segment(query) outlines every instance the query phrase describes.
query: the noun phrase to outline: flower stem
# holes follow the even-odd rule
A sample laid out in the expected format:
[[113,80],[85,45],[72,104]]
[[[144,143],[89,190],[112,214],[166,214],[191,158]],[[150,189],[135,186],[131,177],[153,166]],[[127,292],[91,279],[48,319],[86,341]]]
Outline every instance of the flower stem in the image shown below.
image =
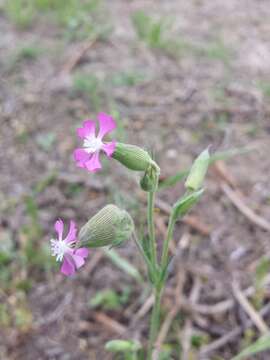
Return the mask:
[[[147,360],[152,360],[152,356],[154,345],[156,341],[159,325],[160,320],[160,316],[161,298],[163,289],[165,285],[165,281],[166,277],[164,277],[161,282],[155,285],[155,298],[154,305],[152,311],[151,317],[150,332],[150,336],[149,343]],[[163,245],[161,263],[161,272],[166,271],[166,267],[168,262],[169,243],[172,238],[175,224],[176,220],[172,213],[169,221],[168,230],[166,238]]]
[[135,243],[145,262],[148,267],[150,268],[152,264],[149,259],[145,253],[145,252],[140,241],[137,236],[136,232],[134,230],[133,234],[133,238],[134,236]]
[[168,263],[168,259],[169,245],[171,239],[172,239],[174,228],[176,221],[176,220],[173,214],[171,214],[169,221],[168,229],[167,231],[167,235],[163,245],[161,261],[161,267],[162,271],[164,271]]
[[160,310],[161,302],[162,288],[158,287],[160,288],[155,288],[155,293],[154,291],[155,298],[154,305],[152,310],[150,328],[150,335],[148,349],[147,360],[152,360],[152,355],[155,342],[157,337],[160,319]]
[[148,230],[150,245],[150,255],[152,264],[155,265],[157,264],[156,243],[155,242],[155,236],[154,217],[153,219],[154,213],[154,208],[155,192],[148,192],[148,203],[147,214],[148,226]]

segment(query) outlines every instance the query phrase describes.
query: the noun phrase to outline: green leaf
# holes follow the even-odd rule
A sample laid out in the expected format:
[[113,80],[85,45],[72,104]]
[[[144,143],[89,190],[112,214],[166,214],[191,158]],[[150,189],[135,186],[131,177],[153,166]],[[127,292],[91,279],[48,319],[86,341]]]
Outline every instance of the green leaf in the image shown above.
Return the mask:
[[255,275],[256,285],[259,286],[263,283],[263,281],[269,272],[270,268],[270,260],[268,257],[264,256],[262,256],[257,266],[256,267],[256,271]]
[[112,340],[107,342],[105,346],[105,348],[107,351],[114,352],[118,352],[122,353],[129,352],[136,352],[141,349],[141,345],[138,341],[128,340],[121,340],[115,339],[117,340]]
[[[210,165],[214,163],[219,160],[227,160],[235,156],[245,154],[253,150],[254,149],[248,148],[235,148],[237,149],[232,149],[227,151],[219,152],[216,153],[210,156],[210,162],[209,160]],[[159,190],[165,189],[173,186],[187,177],[189,173],[189,169],[187,169],[177,173],[177,174],[166,178],[166,179],[160,181],[159,186]]]
[[90,307],[94,308],[98,307],[102,307],[106,310],[115,310],[121,307],[121,304],[120,297],[114,290],[110,289],[105,289],[107,290],[98,291],[95,295],[89,302]]
[[192,191],[195,191],[201,188],[203,184],[208,168],[210,161],[209,149],[205,149],[195,160],[193,163],[185,184],[186,188]]
[[163,180],[160,180],[159,185],[159,190],[165,189],[173,186],[184,179],[188,174],[189,172],[189,170],[186,170],[179,172],[175,175],[168,177]]
[[184,195],[179,201],[174,204],[173,209],[173,215],[176,220],[180,217],[182,217],[198,202],[204,191],[204,189],[200,189],[200,190],[194,192],[188,195]]
[[103,250],[106,256],[119,268],[125,272],[130,276],[137,280],[138,282],[142,282],[143,280],[141,275],[137,269],[125,259],[118,254],[116,250],[112,249],[105,249],[107,248],[103,249]]
[[259,353],[270,349],[270,334],[266,334],[261,337],[256,341],[241,352],[236,356],[231,359],[232,360],[236,360],[249,359],[251,355],[254,355]]

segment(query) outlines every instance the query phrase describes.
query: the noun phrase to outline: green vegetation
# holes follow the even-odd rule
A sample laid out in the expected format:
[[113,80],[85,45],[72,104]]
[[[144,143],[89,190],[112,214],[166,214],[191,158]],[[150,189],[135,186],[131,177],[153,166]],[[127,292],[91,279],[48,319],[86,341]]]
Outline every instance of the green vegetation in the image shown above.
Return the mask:
[[167,18],[160,18],[156,19],[155,17],[147,15],[144,11],[141,10],[134,13],[132,17],[132,21],[138,37],[144,42],[152,49],[158,49],[164,51],[167,55],[172,56],[178,56],[184,51],[189,50],[189,44],[182,40],[172,35],[172,21]]
[[[43,229],[40,223],[40,209],[37,202],[38,195],[43,192],[57,180],[57,173],[52,172],[33,185],[32,191],[29,195],[14,199],[2,204],[1,210],[12,217],[14,211],[19,203],[23,210],[23,225],[18,227],[17,231],[13,234],[11,230],[3,228],[0,233],[0,282],[2,291],[14,291],[25,294],[29,292],[35,282],[34,278],[29,276],[30,273],[35,273],[38,278],[43,273],[47,274],[57,267],[57,264],[51,255],[49,239],[44,239]],[[1,307],[0,309],[0,323],[1,321]],[[65,189],[69,190],[69,184]]]
[[119,310],[122,306],[128,302],[130,294],[130,288],[124,288],[122,292],[120,294],[114,290],[112,289],[107,289],[100,291],[96,292],[95,296],[89,301],[89,306],[92,308],[100,307],[106,310]]
[[139,72],[127,71],[123,71],[125,72],[120,72],[113,74],[108,78],[108,82],[110,82],[112,86],[118,87],[125,86],[131,87],[143,83],[145,80],[145,75]]
[[246,359],[246,360],[250,359],[252,355],[255,355],[262,352],[266,351],[270,349],[270,338],[269,334],[268,334],[261,336],[259,339],[252,344],[250,345],[241,352],[235,357],[231,360],[242,360]]
[[226,46],[221,38],[211,41],[205,46],[197,45],[190,43],[185,40],[178,37],[173,33],[173,24],[172,20],[166,17],[160,17],[150,16],[141,10],[134,13],[132,17],[132,21],[136,32],[139,39],[152,49],[158,49],[170,56],[176,57],[188,53],[195,55],[206,57],[209,59],[221,61],[226,65],[228,65],[232,57],[233,53],[232,49]]
[[223,40],[220,38],[217,39],[209,42],[207,45],[199,47],[194,47],[195,52],[196,52],[200,55],[206,57],[211,60],[218,60],[222,62],[227,65],[228,65],[233,55],[233,53],[232,49],[225,45]]
[[263,95],[266,97],[270,97],[270,80],[268,81],[261,81],[257,82],[257,86],[260,91],[262,91]]
[[107,36],[111,28],[111,27],[106,20],[106,26],[101,20],[104,16],[103,10],[101,8],[99,0],[84,0],[80,1],[74,0],[6,0],[4,3],[3,10],[10,21],[20,28],[25,29],[30,27],[38,20],[45,16],[61,26],[66,30],[66,34],[68,39],[78,38],[101,37]]
[[35,10],[33,1],[27,0],[29,1],[17,0],[6,0],[5,4],[4,5],[4,11],[9,19],[17,26],[21,28],[27,28],[32,25],[33,22],[35,17]]
[[[146,80],[143,74],[133,71],[129,71],[127,72],[117,72],[109,75],[102,78],[97,76],[97,75],[80,72],[75,73],[73,80],[73,89],[76,93],[85,95],[88,100],[93,107],[95,111],[99,111],[106,100],[113,101],[110,97],[111,89],[115,87],[121,87],[126,86],[131,87],[141,83]],[[113,114],[119,121],[119,114],[117,115],[116,110],[112,109]],[[123,129],[120,123],[120,131],[122,132]],[[113,103],[112,106],[116,107]]]
[[88,75],[81,73],[76,73],[73,79],[73,87],[75,91],[79,94],[85,94],[93,107],[95,111],[99,111],[100,108],[102,103],[101,103],[104,92],[103,85],[96,75]]
[[16,56],[16,61],[18,62],[22,60],[35,60],[41,55],[43,51],[44,50],[37,46],[33,45],[25,45],[20,48],[16,53],[15,58]]
[[50,270],[55,264],[51,257],[50,252],[49,243],[40,243],[39,239],[42,237],[42,229],[39,222],[39,210],[36,202],[34,196],[26,196],[25,201],[26,213],[28,218],[28,222],[22,229],[23,242],[22,255],[21,262],[29,269],[34,268],[37,270]]

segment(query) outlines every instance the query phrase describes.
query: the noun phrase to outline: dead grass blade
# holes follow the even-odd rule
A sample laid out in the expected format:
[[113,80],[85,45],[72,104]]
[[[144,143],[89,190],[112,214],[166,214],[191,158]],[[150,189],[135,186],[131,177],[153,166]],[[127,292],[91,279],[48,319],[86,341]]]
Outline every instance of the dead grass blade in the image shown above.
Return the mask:
[[243,199],[240,198],[237,192],[233,190],[230,186],[223,182],[222,184],[221,182],[221,188],[222,190],[228,198],[239,211],[252,223],[266,231],[270,232],[270,224],[268,221],[257,214],[244,203]]

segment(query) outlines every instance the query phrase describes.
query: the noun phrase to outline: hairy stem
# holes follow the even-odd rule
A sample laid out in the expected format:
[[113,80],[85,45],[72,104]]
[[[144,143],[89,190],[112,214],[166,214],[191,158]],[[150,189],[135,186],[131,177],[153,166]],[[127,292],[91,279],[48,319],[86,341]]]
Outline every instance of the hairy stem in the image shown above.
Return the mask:
[[157,336],[159,327],[160,319],[160,313],[161,299],[162,289],[160,288],[155,288],[155,300],[154,305],[152,310],[150,328],[150,333],[148,349],[147,360],[152,360],[152,356],[153,350]]
[[154,216],[154,208],[155,192],[148,192],[148,203],[147,214],[148,226],[148,230],[150,245],[150,255],[152,264],[156,265],[157,263],[156,245],[155,240],[155,235]]
[[170,217],[167,233],[167,235],[163,245],[161,263],[161,267],[162,271],[164,271],[168,263],[169,244],[172,238],[176,220],[173,214]]

